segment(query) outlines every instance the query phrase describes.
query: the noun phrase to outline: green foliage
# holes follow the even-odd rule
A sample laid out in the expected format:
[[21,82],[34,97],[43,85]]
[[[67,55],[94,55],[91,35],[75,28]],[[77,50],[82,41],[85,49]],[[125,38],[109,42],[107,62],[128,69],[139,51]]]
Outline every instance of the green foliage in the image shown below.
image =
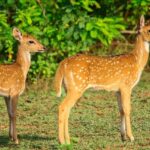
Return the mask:
[[115,1],[111,0],[107,1],[89,0],[57,0],[59,1],[51,0],[52,1],[44,0],[21,0],[17,1],[13,0],[6,0],[8,1],[1,0],[0,7],[0,61],[2,62],[6,61],[9,62],[15,59],[16,50],[16,42],[14,45],[14,40],[12,37],[12,27],[16,26],[22,31],[33,35],[42,43],[48,48],[48,52],[44,54],[37,54],[33,56],[29,77],[33,79],[40,76],[49,77],[54,74],[56,68],[59,61],[67,57],[75,54],[80,52],[87,51],[91,48],[91,46],[98,42],[102,43],[106,48],[114,39],[118,39],[122,38],[120,31],[125,29],[125,27],[130,28],[134,27],[140,15],[148,13],[150,8],[149,5],[149,0],[145,0],[135,1],[137,0],[129,1],[119,0]]
[[129,3],[128,3],[127,7],[127,11],[128,15],[130,15],[129,19],[128,17],[127,20],[129,22],[134,26],[136,25],[136,21],[137,22],[140,15],[144,15],[147,14],[147,16],[150,16],[150,0],[133,0]]
[[87,11],[89,12],[93,12],[93,9],[90,7],[95,6],[96,8],[100,8],[100,4],[95,0],[80,0],[78,1],[72,0],[70,1],[73,6],[77,5],[78,6],[79,6],[83,8]]
[[10,33],[11,33],[11,29],[8,23],[7,22],[7,18],[5,10],[4,12],[1,12],[0,15],[0,61],[4,61],[5,56],[8,59],[6,60],[11,60],[12,58],[13,50],[12,52],[13,42],[12,37]]

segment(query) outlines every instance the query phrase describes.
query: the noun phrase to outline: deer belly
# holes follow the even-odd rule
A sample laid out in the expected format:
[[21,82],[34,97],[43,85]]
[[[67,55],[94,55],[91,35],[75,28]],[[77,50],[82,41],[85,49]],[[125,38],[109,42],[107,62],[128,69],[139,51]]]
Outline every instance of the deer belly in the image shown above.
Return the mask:
[[135,85],[139,82],[142,72],[139,72],[137,77],[134,83],[133,83],[132,87],[133,89]]
[[0,96],[9,96],[9,90],[7,89],[2,88],[4,89],[0,89]]
[[6,80],[3,80],[3,83],[1,80],[0,85],[0,95],[3,96],[18,95],[19,94],[20,96],[23,92],[25,88],[25,84],[23,80],[20,79],[14,80],[11,78],[10,78]]
[[114,91],[118,91],[119,89],[117,85],[115,84],[101,85],[103,84],[99,85],[101,84],[92,84],[88,86],[90,87],[88,88],[93,88],[95,90],[101,90]]

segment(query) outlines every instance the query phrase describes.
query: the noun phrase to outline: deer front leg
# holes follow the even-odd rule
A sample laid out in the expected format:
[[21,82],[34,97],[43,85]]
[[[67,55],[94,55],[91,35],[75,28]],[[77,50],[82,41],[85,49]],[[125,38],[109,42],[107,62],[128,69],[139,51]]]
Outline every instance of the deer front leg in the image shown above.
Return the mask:
[[117,92],[117,97],[119,110],[121,119],[121,122],[120,129],[122,141],[125,141],[126,139],[126,132],[125,119],[124,113],[121,100],[121,96],[120,92]]
[[18,137],[17,139],[16,124],[16,110],[17,106],[18,96],[12,96],[14,97],[6,98],[5,99],[5,100],[7,107],[9,119],[9,135],[12,140],[16,142],[14,143],[17,144],[19,143]]
[[10,119],[11,121],[10,110],[9,112],[10,108],[10,97],[4,97],[7,108],[8,115],[9,119],[9,136],[11,140],[13,140],[12,136],[13,136],[11,125]]
[[134,139],[131,128],[130,114],[131,110],[130,98],[131,96],[131,91],[127,89],[123,89],[122,91],[121,89],[121,100],[123,111],[125,118],[126,133],[130,140],[133,141]]
[[11,116],[11,124],[13,131],[12,130],[13,134],[13,141],[15,141],[15,144],[19,144],[19,141],[17,137],[16,124],[16,113],[18,98],[18,96],[13,96],[10,101],[11,101],[11,108],[10,112]]

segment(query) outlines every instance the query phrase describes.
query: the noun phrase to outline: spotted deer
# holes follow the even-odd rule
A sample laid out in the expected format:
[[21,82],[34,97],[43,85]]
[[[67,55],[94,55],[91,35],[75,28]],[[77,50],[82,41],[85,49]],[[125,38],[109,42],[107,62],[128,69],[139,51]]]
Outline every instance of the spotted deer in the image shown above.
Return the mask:
[[83,54],[74,56],[67,58],[60,63],[55,76],[55,80],[54,84],[57,94],[57,96],[61,96],[61,87],[63,82],[67,92],[66,96],[62,102],[59,107],[59,140],[61,144],[70,144],[70,137],[68,131],[68,120],[70,111],[77,101],[82,95],[86,89],[90,88],[101,89],[109,91],[116,91],[118,98],[119,109],[121,118],[121,134],[122,140],[126,140],[127,136],[132,142],[134,139],[131,129],[130,116],[131,106],[130,102],[132,89],[138,82],[140,78],[142,72],[147,62],[149,53],[150,31],[150,26],[144,24],[144,18],[143,15],[140,19],[140,26],[136,40],[135,44],[135,48],[130,52],[125,54],[114,56],[92,56]]
[[25,84],[27,76],[28,71],[30,66],[31,60],[30,52],[41,52],[45,50],[45,47],[39,43],[36,39],[31,36],[27,35],[22,35],[20,31],[16,28],[13,29],[13,34],[14,38],[20,42],[20,44],[18,48],[17,57],[15,62],[11,64],[1,64],[0,67],[0,95],[4,97],[6,103],[9,119],[9,136],[17,145],[19,142],[19,141],[17,137],[16,126],[16,110],[18,98],[23,92],[25,88]]

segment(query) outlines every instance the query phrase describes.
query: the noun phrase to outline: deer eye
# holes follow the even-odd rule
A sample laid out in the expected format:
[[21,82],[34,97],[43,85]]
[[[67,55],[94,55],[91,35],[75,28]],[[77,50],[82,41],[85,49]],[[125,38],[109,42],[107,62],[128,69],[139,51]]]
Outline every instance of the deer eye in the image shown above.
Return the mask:
[[35,44],[35,42],[31,40],[27,42],[30,44]]

